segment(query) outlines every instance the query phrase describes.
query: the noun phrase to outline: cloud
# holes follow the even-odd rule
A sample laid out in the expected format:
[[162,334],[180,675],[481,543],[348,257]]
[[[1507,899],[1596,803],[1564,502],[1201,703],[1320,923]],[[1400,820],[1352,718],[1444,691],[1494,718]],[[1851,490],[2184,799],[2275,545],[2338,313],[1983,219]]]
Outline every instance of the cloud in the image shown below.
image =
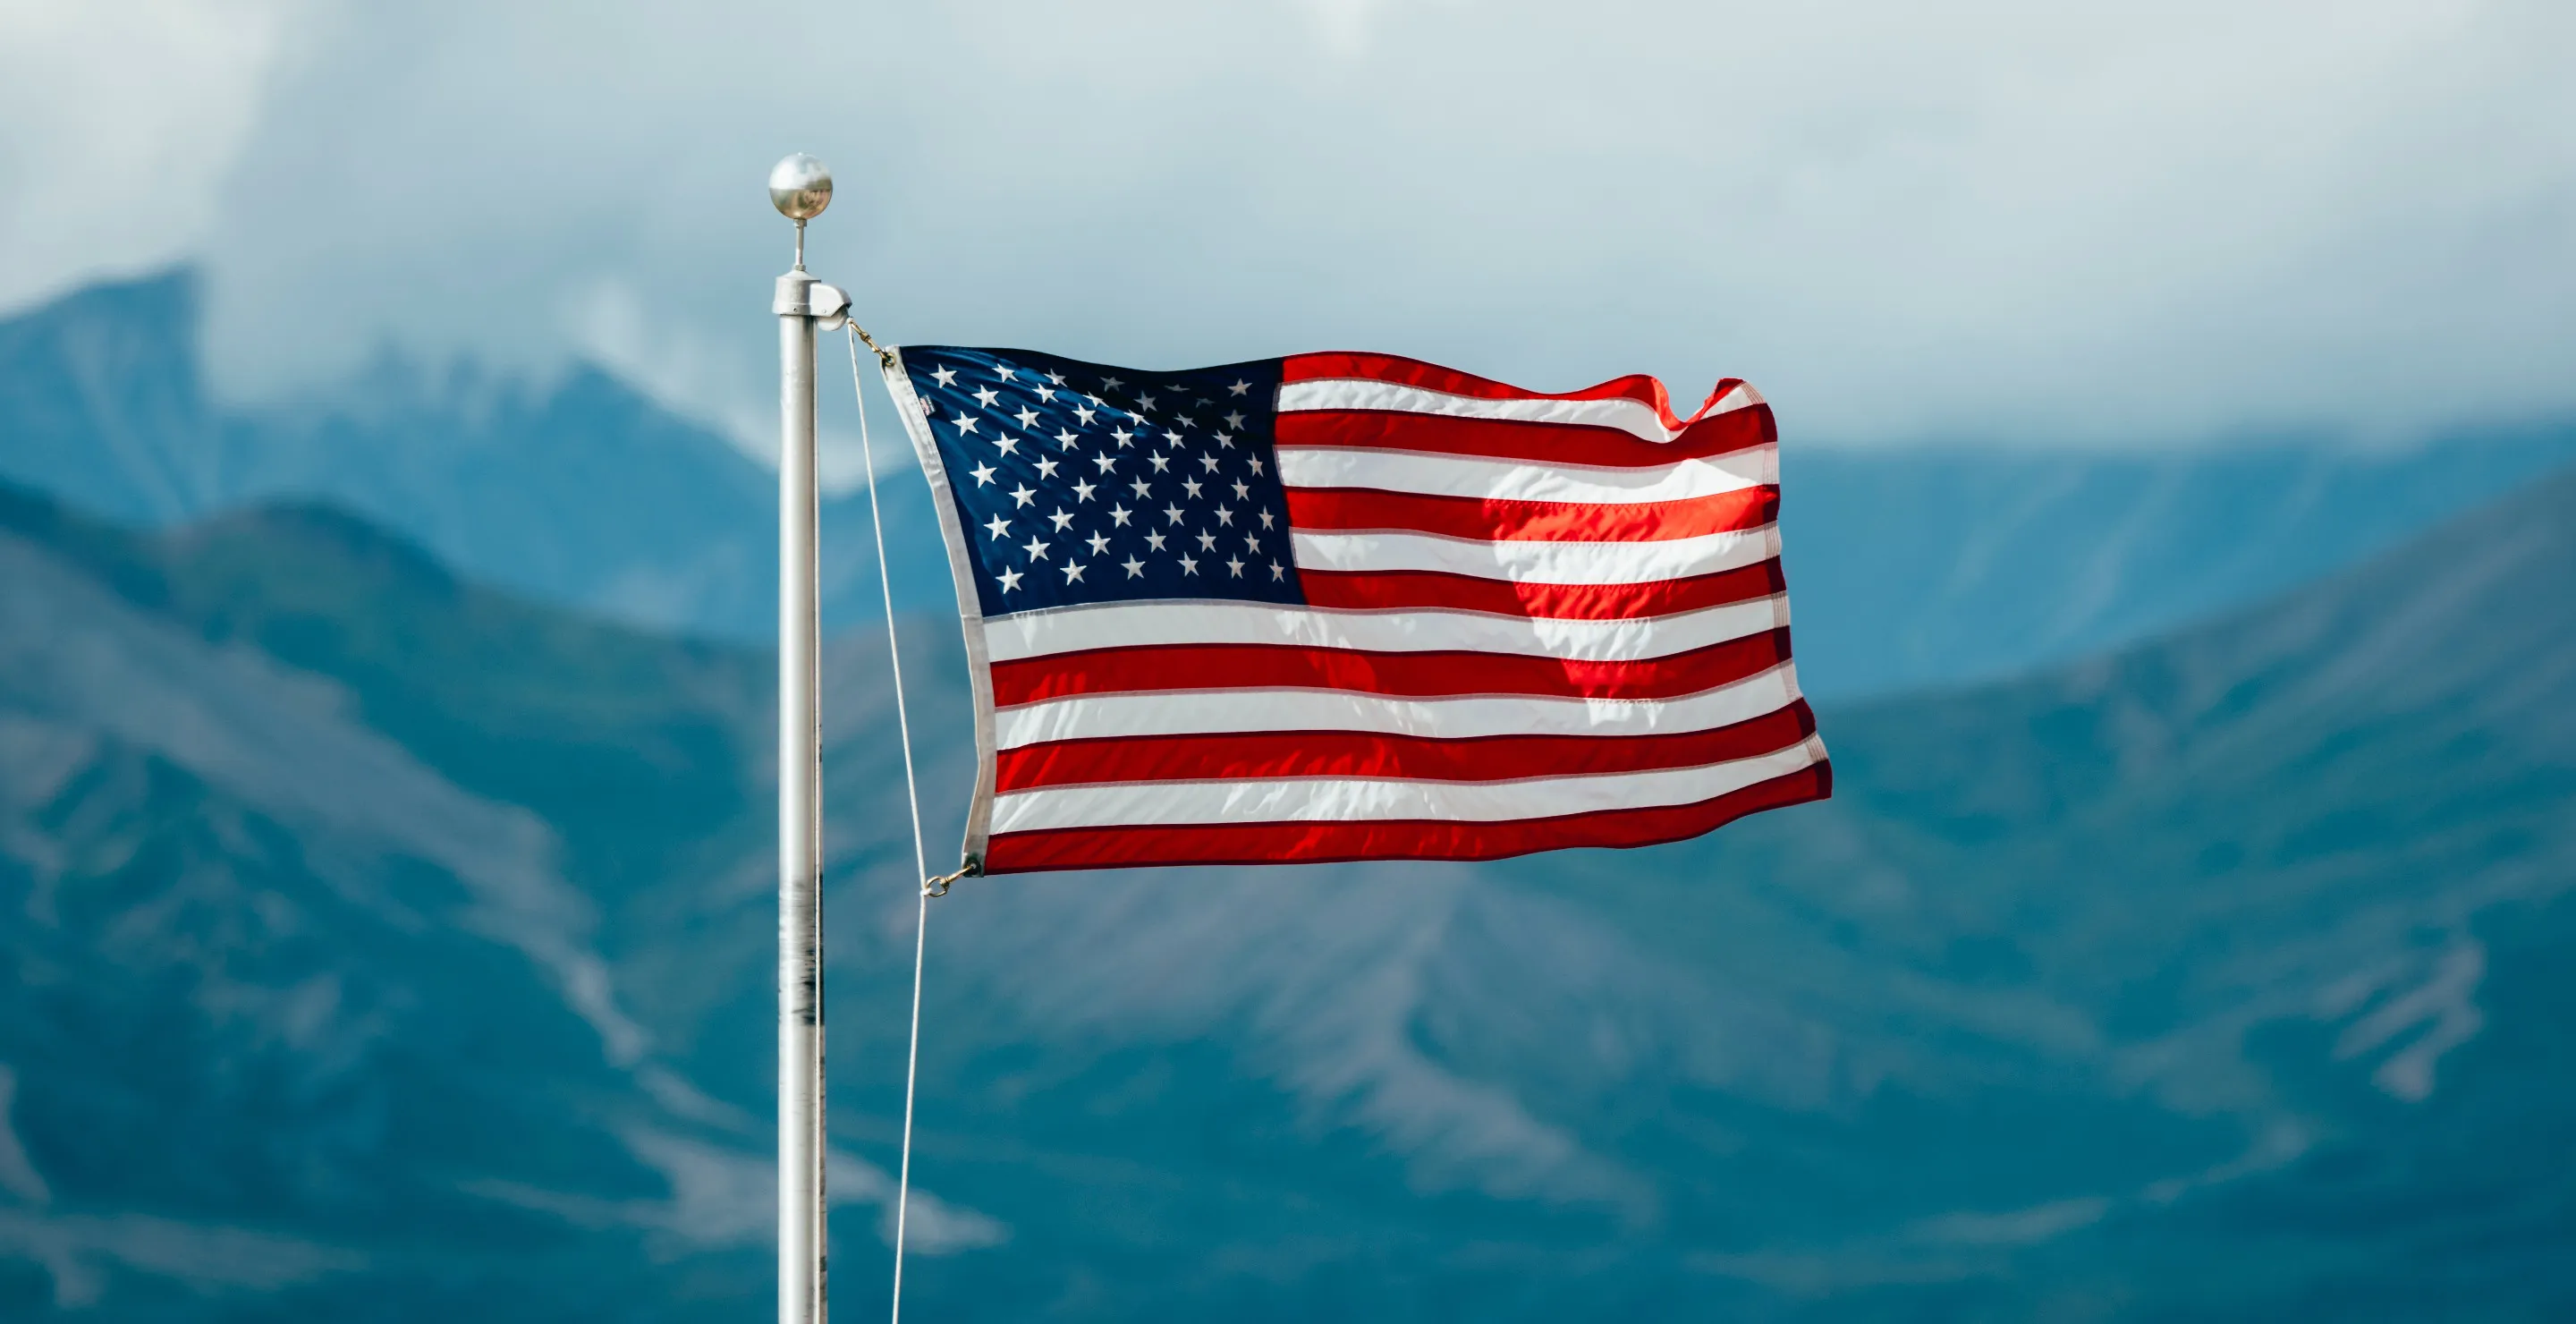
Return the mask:
[[147,270],[193,254],[215,217],[217,190],[258,121],[262,90],[295,50],[293,33],[308,7],[290,0],[133,0],[110,4],[66,4],[53,0],[0,0],[0,306],[20,303],[94,276]]
[[[1794,435],[1855,443],[1937,437],[2066,444],[2171,444],[2279,427],[2373,436],[2570,409],[2576,314],[2576,11],[2548,3],[2179,4],[2143,12],[1976,0],[1930,10],[1878,0],[1787,6],[1280,1],[1233,6],[630,4],[614,12],[469,1],[356,6],[298,20],[307,58],[245,53],[204,98],[257,113],[168,241],[206,254],[223,384],[256,395],[331,377],[384,341],[541,367],[573,353],[606,359],[691,411],[757,437],[773,391],[766,303],[788,236],[759,193],[770,161],[806,149],[836,167],[840,198],[813,229],[816,270],[857,293],[864,322],[893,339],[1023,345],[1154,367],[1348,345],[1415,353],[1544,389],[1652,370],[1689,396],[1724,374],[1759,382]],[[6,142],[36,141],[51,92],[11,95]],[[37,179],[30,215],[75,215],[78,178]],[[98,265],[55,243],[62,272]]]

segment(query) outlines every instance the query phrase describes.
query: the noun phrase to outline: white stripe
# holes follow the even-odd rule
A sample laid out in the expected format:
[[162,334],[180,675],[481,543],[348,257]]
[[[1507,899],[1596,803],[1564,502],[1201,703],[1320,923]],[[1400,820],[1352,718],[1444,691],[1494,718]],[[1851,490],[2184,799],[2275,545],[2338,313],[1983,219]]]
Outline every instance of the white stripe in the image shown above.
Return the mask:
[[1472,456],[1344,447],[1279,446],[1275,454],[1280,479],[1289,488],[1360,488],[1417,494],[1497,500],[1630,504],[1677,501],[1778,484],[1777,446],[1765,445],[1722,455],[1661,465],[1627,467],[1545,464]]
[[1678,539],[1626,542],[1575,542],[1471,539],[1410,532],[1292,533],[1293,550],[1298,568],[1337,571],[1436,571],[1525,583],[1569,585],[1626,584],[1683,578],[1758,564],[1780,555],[1776,524],[1750,530],[1726,531]]
[[1343,690],[1291,688],[1138,692],[1069,696],[1002,708],[996,712],[996,748],[1009,749],[1060,740],[1275,731],[1342,731],[1447,739],[1510,735],[1636,736],[1715,729],[1774,712],[1798,698],[1793,666],[1783,662],[1753,676],[1695,694],[1656,700],[1578,698],[1513,694],[1434,698],[1394,697]]
[[1825,757],[1820,741],[1811,739],[1765,755],[1697,767],[1488,783],[1350,778],[1128,783],[1040,789],[1002,794],[996,801],[992,826],[996,834],[1057,828],[1283,822],[1414,820],[1497,822],[1607,810],[1685,805],[1706,800],[1804,769]]
[[[1466,418],[1595,426],[1620,430],[1652,443],[1668,443],[1681,435],[1682,429],[1667,428],[1655,406],[1627,397],[1581,400],[1531,398],[1501,399],[1460,395],[1362,378],[1338,378],[1285,383],[1279,388],[1278,412],[1339,411],[1407,412]],[[1760,403],[1762,398],[1748,386],[1738,385],[1700,416],[1707,419]]]
[[1779,594],[1657,617],[1605,620],[1518,617],[1479,612],[1406,608],[1351,610],[1200,600],[1138,601],[1024,612],[980,621],[993,662],[1102,648],[1181,644],[1267,644],[1393,652],[1470,651],[1597,661],[1638,660],[1670,655],[1788,625],[1788,597]]

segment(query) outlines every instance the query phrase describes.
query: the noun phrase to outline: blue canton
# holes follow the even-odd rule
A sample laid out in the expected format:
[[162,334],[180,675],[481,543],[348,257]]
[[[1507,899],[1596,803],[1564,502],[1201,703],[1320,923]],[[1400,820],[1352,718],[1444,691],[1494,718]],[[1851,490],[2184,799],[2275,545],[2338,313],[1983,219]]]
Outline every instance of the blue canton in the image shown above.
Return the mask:
[[919,346],[903,349],[904,364],[943,464],[985,617],[1046,608],[1153,599],[1216,600],[1303,604],[1273,447],[1280,360],[1174,372],[1121,370],[1029,351]]

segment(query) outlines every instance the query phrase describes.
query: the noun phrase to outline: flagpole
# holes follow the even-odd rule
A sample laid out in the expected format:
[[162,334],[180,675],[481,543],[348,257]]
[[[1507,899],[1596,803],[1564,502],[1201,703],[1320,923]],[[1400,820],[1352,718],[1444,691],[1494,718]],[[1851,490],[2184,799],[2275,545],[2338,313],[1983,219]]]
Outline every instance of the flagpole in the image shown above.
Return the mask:
[[773,308],[780,319],[782,430],[780,465],[779,666],[779,911],[778,1324],[826,1324],[828,1243],[825,1180],[826,1149],[820,874],[821,858],[816,341],[816,282],[804,266],[804,225],[830,202],[831,178],[820,162],[799,153],[779,162],[768,182],[774,206],[796,223],[796,265],[777,280]]

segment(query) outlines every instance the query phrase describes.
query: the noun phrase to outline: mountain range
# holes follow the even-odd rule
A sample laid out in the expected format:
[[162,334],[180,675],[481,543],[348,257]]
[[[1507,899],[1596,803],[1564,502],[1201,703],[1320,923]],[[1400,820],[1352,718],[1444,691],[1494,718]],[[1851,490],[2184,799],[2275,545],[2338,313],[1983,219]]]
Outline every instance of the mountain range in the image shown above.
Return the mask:
[[[509,377],[461,361],[436,367],[385,354],[363,375],[312,398],[233,408],[216,401],[200,376],[196,278],[184,270],[142,280],[94,286],[0,325],[0,475],[117,522],[164,527],[270,500],[323,500],[400,532],[479,579],[632,623],[723,638],[764,639],[775,633],[775,475],[706,428],[677,416],[595,367],[576,366],[549,381]],[[864,497],[826,500],[826,598],[835,623],[874,618],[874,571],[857,578],[866,534]],[[900,545],[937,550],[937,536],[918,471],[904,470],[908,500],[890,502],[890,536]]]
[[[2555,1318],[2576,1310],[2576,1059],[2557,1040],[2576,991],[2561,959],[2576,921],[2576,473],[2559,473],[2459,515],[2332,576],[2126,648],[1979,685],[1818,703],[1838,796],[1667,847],[1464,865],[1169,871],[971,880],[931,908],[913,1308],[943,1317],[2020,1319]],[[652,633],[457,574],[415,541],[325,505],[269,504],[134,530],[22,490],[0,504],[0,942],[0,1312],[26,1317],[664,1319],[767,1309],[773,970],[770,659],[753,647]],[[883,1292],[883,1214],[899,1111],[913,896],[881,636],[859,628],[826,657],[828,917],[837,1289],[847,1311]],[[953,625],[913,616],[902,637],[940,842],[968,778],[962,653]]]
[[[196,280],[183,270],[85,289],[0,324],[0,476],[114,521],[164,527],[275,499],[326,501],[402,534],[475,579],[649,628],[752,642],[774,634],[775,478],[738,448],[598,369],[578,365],[547,381],[518,378],[462,363],[433,368],[387,354],[369,373],[309,398],[228,406],[200,378]],[[1962,446],[1856,451],[1801,444],[1794,402],[1784,402],[1784,533],[1810,692],[1846,698],[1991,678],[2100,651],[2323,575],[2576,457],[2576,420],[2471,430],[2390,452],[2276,439],[2147,455],[2013,452]],[[887,537],[899,606],[938,612],[953,603],[924,484],[910,466],[888,470]],[[822,507],[824,612],[832,629],[876,619],[864,496],[839,496]],[[824,392],[827,416],[847,408],[836,389]]]

